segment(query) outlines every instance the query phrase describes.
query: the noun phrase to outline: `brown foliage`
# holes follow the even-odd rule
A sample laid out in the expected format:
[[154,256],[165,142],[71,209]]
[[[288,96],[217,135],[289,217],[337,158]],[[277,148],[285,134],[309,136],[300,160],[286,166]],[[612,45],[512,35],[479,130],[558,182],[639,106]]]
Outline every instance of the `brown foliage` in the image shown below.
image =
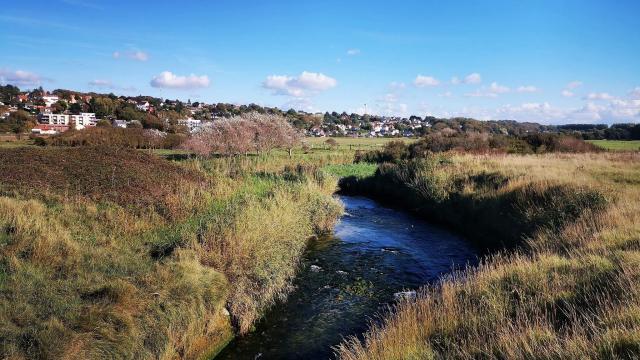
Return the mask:
[[282,116],[254,113],[250,113],[218,121],[217,121],[189,139],[183,144],[183,148],[193,151],[200,155],[208,155],[215,153],[226,155],[232,155],[243,154],[254,151],[258,153],[278,148],[290,149],[300,141],[301,136]]
[[190,184],[195,185],[204,181],[204,177],[198,173],[186,169],[154,156],[137,151],[121,148],[91,147],[81,148],[26,148],[4,149],[0,151],[0,193],[16,192],[23,195],[57,195],[63,197],[75,197],[86,198],[98,201],[110,201],[126,207],[132,206],[139,209],[152,207],[166,215],[175,215],[169,199],[185,185]]

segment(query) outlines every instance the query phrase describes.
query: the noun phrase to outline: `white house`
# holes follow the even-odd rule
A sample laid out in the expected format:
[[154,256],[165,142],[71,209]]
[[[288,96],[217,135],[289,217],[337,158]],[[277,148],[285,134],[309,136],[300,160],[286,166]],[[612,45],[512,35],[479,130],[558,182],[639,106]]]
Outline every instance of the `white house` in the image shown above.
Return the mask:
[[127,121],[125,120],[113,120],[112,122],[112,126],[115,127],[123,128],[127,128]]
[[95,126],[97,122],[96,118],[95,113],[82,113],[78,115],[70,115],[70,120],[74,125],[76,130],[80,130],[91,126]]
[[194,119],[189,119],[191,118],[187,119],[180,119],[177,121],[178,125],[185,126],[189,129],[189,132],[193,132],[198,130],[202,125],[202,120]]
[[59,97],[55,95],[47,95],[42,97],[44,102],[45,102],[46,107],[50,107],[59,100]]
[[70,115],[62,114],[45,113],[41,113],[38,115],[38,119],[41,124],[58,125],[69,125],[70,123]]
[[138,110],[139,110],[147,112],[148,111],[150,107],[150,103],[147,101],[143,101],[145,102],[138,102],[136,106]]

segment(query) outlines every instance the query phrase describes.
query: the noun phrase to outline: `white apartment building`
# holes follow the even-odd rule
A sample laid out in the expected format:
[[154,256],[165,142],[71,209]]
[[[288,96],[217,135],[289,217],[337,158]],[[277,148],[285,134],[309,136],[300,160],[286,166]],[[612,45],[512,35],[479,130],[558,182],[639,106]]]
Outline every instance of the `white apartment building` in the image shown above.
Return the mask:
[[70,125],[70,115],[62,114],[44,113],[42,113],[38,115],[38,119],[41,124],[60,125]]
[[78,115],[70,115],[70,120],[73,125],[74,123],[75,129],[80,130],[91,126],[95,126],[97,122],[96,118],[95,113],[82,113]]
[[54,95],[48,95],[42,97],[45,103],[46,107],[50,107],[59,100],[59,97]]

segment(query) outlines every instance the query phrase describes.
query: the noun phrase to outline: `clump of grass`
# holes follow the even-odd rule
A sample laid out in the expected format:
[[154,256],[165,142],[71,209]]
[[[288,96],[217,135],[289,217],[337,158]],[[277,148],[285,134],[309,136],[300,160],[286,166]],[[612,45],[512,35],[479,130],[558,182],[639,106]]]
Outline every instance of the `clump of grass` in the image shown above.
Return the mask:
[[[444,211],[446,217],[460,226],[470,226],[469,232],[485,232],[513,240],[519,235],[521,247],[487,257],[480,266],[457,273],[421,290],[415,301],[402,301],[380,322],[373,323],[363,341],[351,337],[335,349],[341,359],[469,358],[614,358],[632,359],[640,357],[638,309],[640,305],[640,280],[638,247],[632,246],[639,233],[640,190],[632,184],[619,185],[618,177],[640,175],[640,160],[638,156],[603,154],[510,156],[452,156],[449,162],[431,169],[445,178],[445,198],[427,198],[426,193],[413,190],[397,194],[420,194],[437,213],[454,206],[456,211]],[[411,179],[396,178],[396,185],[411,189]],[[466,206],[456,207],[465,198]],[[482,221],[470,221],[475,216]]]
[[[63,149],[48,148],[1,150],[0,199],[0,358],[196,358],[205,354],[214,355],[233,335],[232,319],[238,330],[245,331],[276,298],[285,295],[307,238],[332,226],[342,209],[331,196],[336,184],[332,178],[315,175],[316,171],[302,170],[298,178],[292,179],[282,174],[259,175],[252,172],[233,178],[214,172],[208,160],[192,160],[183,164],[172,163],[137,151],[90,148]],[[111,186],[111,175],[119,186]],[[225,307],[232,313],[225,315]]]

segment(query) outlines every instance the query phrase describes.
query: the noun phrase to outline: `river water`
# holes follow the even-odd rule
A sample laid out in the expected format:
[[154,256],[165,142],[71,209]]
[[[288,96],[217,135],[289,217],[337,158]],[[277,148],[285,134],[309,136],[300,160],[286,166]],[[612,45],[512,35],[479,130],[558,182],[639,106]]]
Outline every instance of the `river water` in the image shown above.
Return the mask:
[[255,332],[236,339],[215,359],[325,359],[334,357],[331,347],[338,344],[346,336],[362,334],[367,329],[368,321],[374,318],[394,302],[394,293],[418,288],[457,268],[476,263],[476,251],[460,237],[400,211],[384,207],[370,199],[359,197],[339,196],[345,206],[346,213],[336,226],[333,234],[310,242],[299,273],[294,282],[295,289],[284,302],[276,304],[256,326]]

